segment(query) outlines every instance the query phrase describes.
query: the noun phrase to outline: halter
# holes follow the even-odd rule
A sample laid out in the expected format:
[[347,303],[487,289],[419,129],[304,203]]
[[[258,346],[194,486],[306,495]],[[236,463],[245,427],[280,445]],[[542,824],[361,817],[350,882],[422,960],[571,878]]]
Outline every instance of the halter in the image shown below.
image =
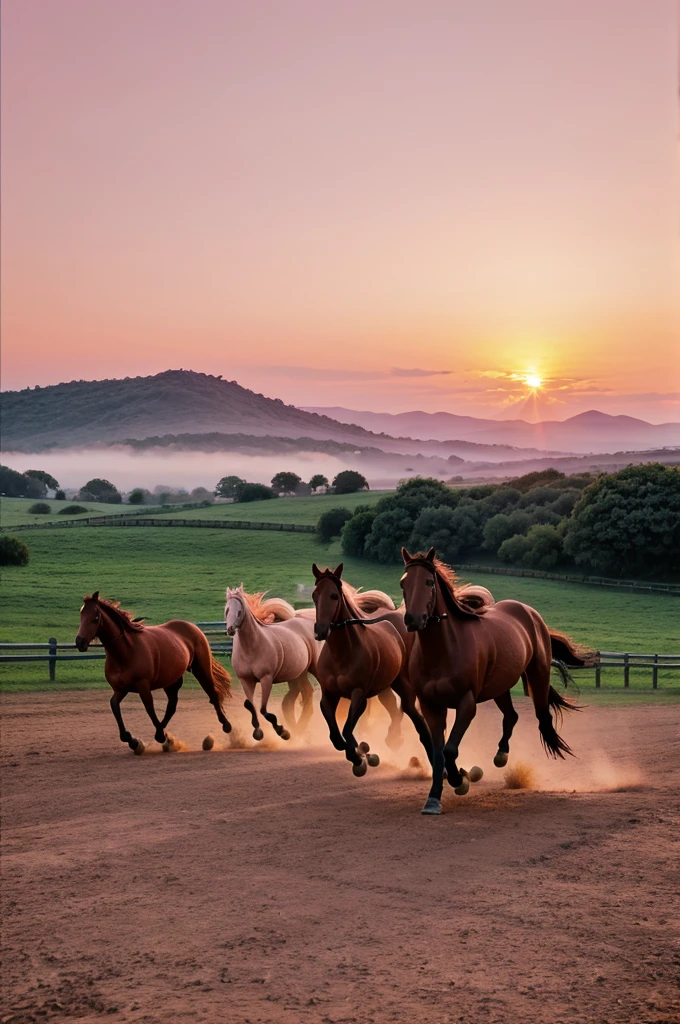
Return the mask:
[[[433,588],[433,594],[436,606],[436,590],[438,583],[438,578],[436,569],[430,562],[424,559],[415,559],[408,564],[405,568],[404,575],[411,568],[415,566],[423,567],[427,569],[432,573],[434,585]],[[434,612],[428,615],[427,624],[438,624],[444,619],[448,619],[448,613],[444,612],[440,614]]]
[[[392,610],[383,615],[372,619],[352,617],[338,621],[333,621],[329,623],[329,630],[336,630],[355,625],[359,625],[364,626],[386,621],[393,612]],[[322,578],[331,580],[336,586],[339,593],[342,593],[342,581],[337,579],[333,574],[329,574],[322,577]]]

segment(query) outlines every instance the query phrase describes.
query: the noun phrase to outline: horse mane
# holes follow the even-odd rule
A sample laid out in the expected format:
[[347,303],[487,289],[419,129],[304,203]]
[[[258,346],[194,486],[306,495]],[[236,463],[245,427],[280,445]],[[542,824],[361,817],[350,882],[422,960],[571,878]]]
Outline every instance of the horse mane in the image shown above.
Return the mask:
[[286,601],[280,598],[265,598],[267,591],[249,594],[244,591],[243,595],[248,606],[254,616],[260,623],[268,624],[285,621],[295,617],[295,609]]
[[380,609],[395,610],[395,605],[392,599],[385,593],[378,590],[364,591],[360,588],[356,588],[347,582],[343,580],[343,592],[347,601],[349,595],[353,604],[357,606],[361,611],[370,614]]
[[430,560],[424,552],[420,552],[412,556],[412,563],[419,563],[428,568],[432,569],[440,585],[444,602],[448,610],[453,614],[472,617],[479,617],[486,613],[489,606],[481,594],[467,592],[468,584],[461,583],[456,573],[451,567],[435,556]]
[[96,604],[107,612],[121,630],[128,632],[140,632],[144,630],[144,625],[142,621],[135,620],[129,612],[120,608],[120,602],[116,601],[109,601],[101,597],[94,598],[92,594],[84,598],[85,602],[95,600]]

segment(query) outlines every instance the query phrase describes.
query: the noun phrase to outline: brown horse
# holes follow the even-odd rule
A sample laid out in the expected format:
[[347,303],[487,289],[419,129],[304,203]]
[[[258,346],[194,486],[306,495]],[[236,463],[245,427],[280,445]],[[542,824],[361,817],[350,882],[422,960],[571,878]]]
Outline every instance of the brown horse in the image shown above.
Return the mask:
[[[401,611],[388,610],[379,616],[379,620],[369,626],[362,623],[370,621],[352,594],[342,587],[342,563],[335,570],[320,571],[315,563],[312,568],[316,581],[313,596],[316,612],[314,630],[317,640],[326,640],[318,659],[317,677],[322,692],[321,709],[329,728],[331,742],[351,762],[355,776],[364,776],[368,764],[378,765],[377,755],[370,755],[367,743],[357,745],[354,730],[367,705],[367,699],[382,694],[391,686],[401,699],[402,709],[413,722],[431,760],[431,741],[425,722],[416,709],[414,696],[408,678],[408,662],[414,640],[406,629]],[[342,696],[350,700],[347,718],[341,733],[337,724],[336,711]]]
[[[406,569],[401,581],[405,602],[405,622],[408,629],[418,634],[409,661],[409,672],[433,741],[433,781],[423,814],[440,814],[444,772],[449,783],[462,794],[468,790],[468,780],[456,764],[460,742],[476,713],[477,704],[492,698],[503,714],[503,733],[494,762],[498,768],[507,764],[510,738],[518,717],[512,705],[510,690],[521,677],[533,700],[543,746],[549,756],[561,758],[572,751],[555,730],[550,709],[554,708],[559,721],[563,710],[579,710],[550,685],[551,662],[554,658],[565,682],[568,678],[567,666],[578,667],[595,663],[597,653],[574,643],[565,634],[550,630],[536,610],[519,602],[507,599],[489,607],[457,585],[455,573],[435,557],[435,549],[414,555],[401,548]],[[447,708],[456,709],[455,723],[445,744]]]
[[[184,673],[190,669],[213,704],[224,733],[231,732],[231,725],[223,713],[222,701],[231,695],[230,676],[212,655],[207,638],[196,625],[182,620],[172,620],[160,626],[146,626],[112,603],[99,597],[99,591],[85,598],[80,613],[80,628],[75,640],[76,647],[83,653],[97,636],[106,650],[105,675],[114,692],[110,704],[118,726],[121,740],[137,753],[143,753],[144,744],[125,729],[119,705],[128,693],[138,693],[155,728],[155,739],[162,744],[166,741],[165,728],[175,713]],[[156,715],[152,694],[156,689],[164,689],[167,696],[167,709],[161,722]]]

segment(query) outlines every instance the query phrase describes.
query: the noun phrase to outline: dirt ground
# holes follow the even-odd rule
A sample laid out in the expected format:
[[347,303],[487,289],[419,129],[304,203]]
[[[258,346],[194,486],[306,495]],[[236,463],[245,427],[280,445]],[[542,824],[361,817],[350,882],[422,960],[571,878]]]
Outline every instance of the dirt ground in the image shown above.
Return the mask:
[[[501,732],[496,707],[482,707],[462,748],[461,765],[481,764],[486,776],[463,798],[447,790],[442,817],[420,816],[429,783],[407,761],[419,750],[408,722],[404,747],[394,756],[383,747],[384,723],[378,714],[359,732],[384,759],[361,780],[327,742],[317,713],[311,747],[276,740],[259,749],[229,749],[201,692],[183,693],[172,729],[190,750],[163,755],[137,700],[131,696],[122,708],[134,732],[150,743],[144,756],[136,757],[119,741],[105,692],[3,696],[3,805],[4,1001],[0,1021],[251,1022],[535,1024],[676,1022],[680,1017],[679,888],[680,706],[591,707],[562,727],[579,759],[553,765],[543,756],[531,707],[523,700],[510,758],[533,766],[536,790],[509,791],[491,761]],[[218,738],[214,751],[199,749],[208,731]]]

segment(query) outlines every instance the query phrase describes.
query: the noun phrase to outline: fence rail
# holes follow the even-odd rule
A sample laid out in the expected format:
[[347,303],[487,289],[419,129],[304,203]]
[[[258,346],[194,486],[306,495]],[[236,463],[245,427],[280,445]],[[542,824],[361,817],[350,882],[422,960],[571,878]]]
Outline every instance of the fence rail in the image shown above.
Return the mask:
[[582,576],[554,573],[538,570],[479,564],[456,564],[457,573],[479,572],[497,575],[544,579],[585,584],[637,591],[668,594],[675,596],[680,596],[680,584],[667,584],[655,582],[643,582],[632,580],[624,580],[595,576]]
[[315,533],[316,529],[312,524],[284,523],[214,519],[159,518],[134,515],[112,515],[30,524],[23,524],[11,528],[12,533],[19,531],[73,528],[81,526],[106,527],[173,527],[215,529],[252,530],[307,533]]
[[[56,666],[58,661],[104,660],[106,653],[99,644],[92,644],[88,653],[79,653],[73,643],[61,643],[53,637],[46,642],[0,643],[0,663],[19,663],[48,662],[50,681],[56,681]],[[651,669],[652,689],[658,689],[658,671],[680,670],[680,654],[668,654],[600,651],[598,662],[594,667],[596,689],[601,687],[603,669],[623,669],[623,688],[630,688],[630,669]],[[231,655],[233,640],[225,635],[225,621],[202,621],[195,624],[208,636],[211,650],[215,655]],[[572,671],[585,671],[588,669],[575,669]],[[41,653],[16,653],[30,651]]]

